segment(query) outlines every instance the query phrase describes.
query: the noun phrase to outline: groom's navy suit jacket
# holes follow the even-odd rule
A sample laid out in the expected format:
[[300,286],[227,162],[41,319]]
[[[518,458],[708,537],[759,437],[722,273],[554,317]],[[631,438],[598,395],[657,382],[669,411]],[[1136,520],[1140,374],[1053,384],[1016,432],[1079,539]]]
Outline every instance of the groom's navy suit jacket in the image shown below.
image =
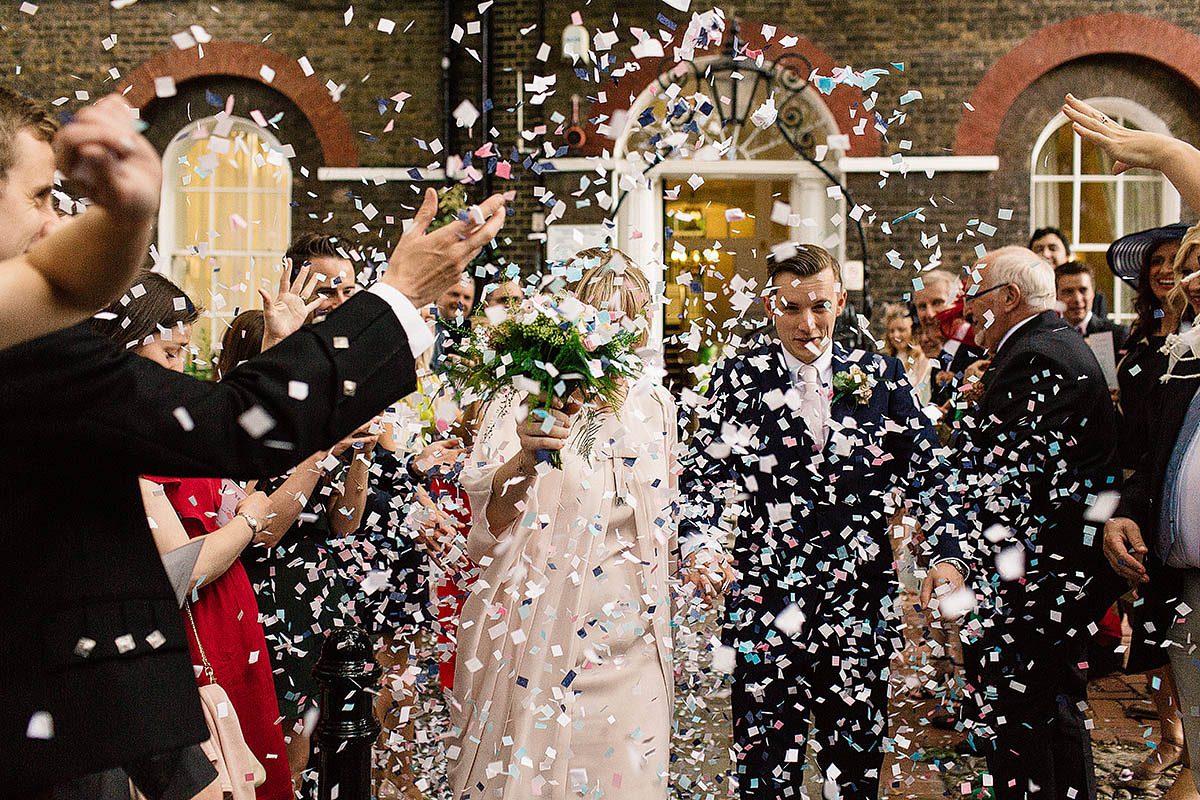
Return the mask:
[[[683,463],[680,538],[686,545],[718,546],[731,508],[737,515],[734,555],[740,579],[727,602],[726,642],[746,653],[781,634],[768,630],[775,616],[794,603],[803,616],[803,626],[790,637],[812,652],[826,646],[840,652],[885,649],[879,636],[886,636],[896,576],[887,528],[894,488],[901,487],[914,503],[914,512],[948,505],[941,451],[929,419],[917,407],[899,360],[833,345],[833,376],[858,367],[874,382],[868,399],[836,394],[830,408],[828,440],[817,448],[800,414],[779,342],[774,341],[722,362],[714,370],[705,405],[698,409],[699,427]],[[925,531],[940,554],[959,556],[955,536],[944,531],[953,514],[930,514]]]

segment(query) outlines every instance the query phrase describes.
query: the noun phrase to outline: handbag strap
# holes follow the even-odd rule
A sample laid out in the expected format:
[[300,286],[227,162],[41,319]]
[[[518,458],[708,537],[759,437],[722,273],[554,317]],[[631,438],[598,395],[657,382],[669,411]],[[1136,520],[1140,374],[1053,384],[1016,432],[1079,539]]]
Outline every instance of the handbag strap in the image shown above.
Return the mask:
[[198,633],[191,606],[191,600],[185,600],[184,608],[194,633],[204,672],[210,684],[216,684],[214,671],[207,658]]

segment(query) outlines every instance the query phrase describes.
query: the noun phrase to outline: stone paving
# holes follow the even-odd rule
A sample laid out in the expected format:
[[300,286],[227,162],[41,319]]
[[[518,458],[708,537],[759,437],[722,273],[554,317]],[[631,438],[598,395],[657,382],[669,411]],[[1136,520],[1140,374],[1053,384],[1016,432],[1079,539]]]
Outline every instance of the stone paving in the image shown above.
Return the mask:
[[[728,678],[709,669],[708,645],[713,631],[711,620],[702,619],[680,629],[677,644],[677,685],[672,800],[719,800],[730,797],[730,731]],[[930,726],[928,716],[936,707],[936,700],[910,700],[905,689],[913,684],[914,665],[922,661],[909,651],[894,666],[891,734],[897,751],[888,755],[884,768],[885,783],[880,797],[920,800],[943,798],[988,798],[982,789],[983,758],[956,756],[954,747],[964,735]],[[1136,797],[1157,798],[1169,787],[1178,769],[1169,770],[1153,790],[1136,791],[1120,779],[1121,768],[1132,766],[1145,757],[1158,734],[1154,720],[1141,718],[1150,707],[1144,676],[1115,674],[1093,681],[1089,687],[1089,702],[1099,795],[1106,800],[1131,800]],[[421,793],[414,795],[431,799],[449,798],[445,780],[445,762],[440,739],[446,728],[445,706],[435,676],[425,672],[418,682],[418,704],[413,714],[418,735],[413,763]],[[814,800],[821,797],[819,784],[812,785],[805,794]]]

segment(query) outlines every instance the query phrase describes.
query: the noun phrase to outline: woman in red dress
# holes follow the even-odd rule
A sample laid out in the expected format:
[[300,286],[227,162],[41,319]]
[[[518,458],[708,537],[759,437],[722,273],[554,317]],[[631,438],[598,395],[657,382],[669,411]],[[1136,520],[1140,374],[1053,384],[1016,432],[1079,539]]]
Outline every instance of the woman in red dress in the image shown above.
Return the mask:
[[[258,491],[247,496],[232,483],[224,487],[218,478],[143,477],[143,496],[158,550],[165,554],[201,537],[204,541],[192,570],[187,601],[195,627],[185,618],[194,665],[201,665],[205,656],[217,683],[228,693],[247,744],[264,769],[265,778],[254,793],[258,799],[291,800],[294,795],[269,655],[252,586],[237,556],[250,542],[274,544],[303,508],[295,497],[309,493],[323,470],[316,464],[326,455],[319,452],[297,467],[292,476],[270,496]],[[180,288],[158,274],[141,273],[123,302],[114,303],[92,323],[94,328],[136,353],[166,367],[182,371],[192,325],[200,314]],[[262,327],[247,332],[235,324],[229,335],[263,339]],[[285,274],[279,297],[294,298]],[[205,683],[209,678],[198,668],[198,682]],[[304,284],[303,274],[295,283]]]

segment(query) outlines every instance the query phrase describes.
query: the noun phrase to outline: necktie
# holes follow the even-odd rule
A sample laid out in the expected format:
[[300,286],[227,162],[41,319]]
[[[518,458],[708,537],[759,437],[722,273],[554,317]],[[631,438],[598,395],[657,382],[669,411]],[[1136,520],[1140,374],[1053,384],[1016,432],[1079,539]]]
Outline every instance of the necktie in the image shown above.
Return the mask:
[[801,395],[800,413],[815,443],[819,446],[824,445],[829,411],[816,367],[811,364],[801,364],[798,371],[798,389]]

